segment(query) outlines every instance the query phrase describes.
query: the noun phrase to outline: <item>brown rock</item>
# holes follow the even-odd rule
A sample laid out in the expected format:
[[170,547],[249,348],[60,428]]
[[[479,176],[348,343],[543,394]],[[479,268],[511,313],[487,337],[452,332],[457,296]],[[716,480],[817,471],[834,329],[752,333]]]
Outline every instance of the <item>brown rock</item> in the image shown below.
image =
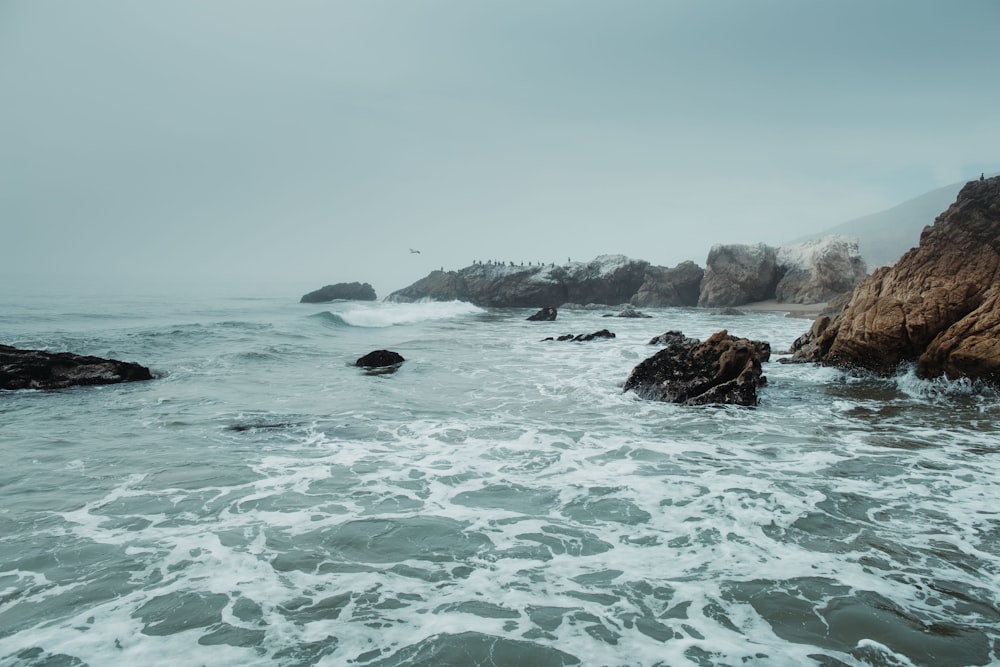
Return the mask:
[[766,382],[760,365],[770,357],[770,347],[768,343],[733,337],[724,329],[701,342],[681,336],[673,338],[678,342],[669,345],[636,366],[623,386],[623,391],[633,390],[643,398],[687,405],[726,404],[757,406],[757,388]]
[[795,361],[819,361],[827,365],[865,368],[884,375],[893,374],[901,362],[916,362],[918,375],[927,379],[944,375],[951,379],[967,377],[1000,384],[1000,214],[1000,177],[967,183],[954,204],[922,232],[919,246],[906,253],[895,266],[881,268],[857,285],[847,306],[824,330],[813,330],[796,352]]

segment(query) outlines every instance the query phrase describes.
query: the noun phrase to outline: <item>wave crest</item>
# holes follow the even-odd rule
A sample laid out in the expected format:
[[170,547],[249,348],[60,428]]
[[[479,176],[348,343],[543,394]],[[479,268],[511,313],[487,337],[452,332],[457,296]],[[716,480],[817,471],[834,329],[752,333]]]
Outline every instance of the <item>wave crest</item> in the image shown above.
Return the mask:
[[333,310],[320,312],[313,315],[331,325],[367,328],[379,328],[416,323],[433,320],[451,319],[484,312],[484,310],[468,302],[456,301],[439,302],[429,301],[410,303],[379,302],[374,304],[366,303],[348,302],[337,304]]

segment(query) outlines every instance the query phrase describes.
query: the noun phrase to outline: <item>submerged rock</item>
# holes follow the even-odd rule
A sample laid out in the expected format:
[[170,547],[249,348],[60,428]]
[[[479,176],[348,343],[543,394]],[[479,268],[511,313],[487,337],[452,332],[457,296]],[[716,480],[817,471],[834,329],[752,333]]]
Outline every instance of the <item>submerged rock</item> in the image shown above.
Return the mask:
[[529,321],[555,321],[557,317],[557,309],[553,307],[549,306],[541,309],[537,312],[526,319]]
[[937,377],[978,379],[1000,385],[1000,176],[965,184],[955,203],[922,232],[919,246],[910,250],[892,267],[882,267],[856,286],[849,303],[832,321],[817,320],[808,333],[795,342],[793,361],[812,361],[845,368],[864,368],[883,375],[893,374],[902,362],[916,362],[918,376],[925,378]]
[[757,388],[765,384],[766,379],[762,374],[761,364],[770,358],[770,347],[768,343],[730,336],[724,329],[702,342],[672,336],[674,342],[636,366],[623,386],[623,391],[634,391],[643,398],[687,405],[728,404],[747,406],[757,406]]
[[355,363],[356,366],[366,368],[383,368],[397,366],[406,360],[401,355],[393,351],[387,350],[375,350],[359,358]]
[[137,363],[66,353],[55,353],[39,350],[24,350],[0,344],[0,389],[34,389],[51,390],[83,385],[99,385],[148,380],[153,378],[148,368]]
[[301,297],[300,303],[322,303],[337,300],[356,300],[371,301],[376,300],[376,294],[373,287],[368,283],[351,282],[353,283],[339,283],[322,287]]

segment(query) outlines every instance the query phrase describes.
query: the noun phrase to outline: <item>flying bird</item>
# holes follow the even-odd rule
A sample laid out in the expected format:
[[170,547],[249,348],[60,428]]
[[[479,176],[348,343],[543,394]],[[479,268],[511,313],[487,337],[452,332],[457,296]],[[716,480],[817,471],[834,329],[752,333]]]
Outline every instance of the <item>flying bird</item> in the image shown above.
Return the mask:
[[420,251],[415,249],[410,248],[409,252],[412,254],[420,254]]

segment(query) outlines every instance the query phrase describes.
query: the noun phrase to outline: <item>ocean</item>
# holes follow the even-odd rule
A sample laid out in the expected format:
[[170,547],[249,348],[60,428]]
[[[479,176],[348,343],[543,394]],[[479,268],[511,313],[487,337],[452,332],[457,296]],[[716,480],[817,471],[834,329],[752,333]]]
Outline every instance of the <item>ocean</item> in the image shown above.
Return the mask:
[[[632,367],[658,350],[647,341],[670,329],[701,339],[721,329],[786,350],[810,323],[775,313],[647,308],[648,319],[603,318],[618,309],[561,309],[556,322],[527,322],[531,309],[480,309],[466,303],[298,302],[296,297],[51,295],[4,295],[0,316],[0,343],[136,361],[153,369],[155,381],[54,391],[0,391],[0,666],[211,665],[511,666],[1000,665],[1000,395],[968,383],[918,380],[906,367],[894,378],[873,378],[820,367],[766,362],[759,407],[685,407],[646,401],[620,390]],[[394,350],[407,359],[394,373],[369,373],[354,366],[355,359],[377,348]],[[583,343],[541,340],[606,328],[617,337]]]

